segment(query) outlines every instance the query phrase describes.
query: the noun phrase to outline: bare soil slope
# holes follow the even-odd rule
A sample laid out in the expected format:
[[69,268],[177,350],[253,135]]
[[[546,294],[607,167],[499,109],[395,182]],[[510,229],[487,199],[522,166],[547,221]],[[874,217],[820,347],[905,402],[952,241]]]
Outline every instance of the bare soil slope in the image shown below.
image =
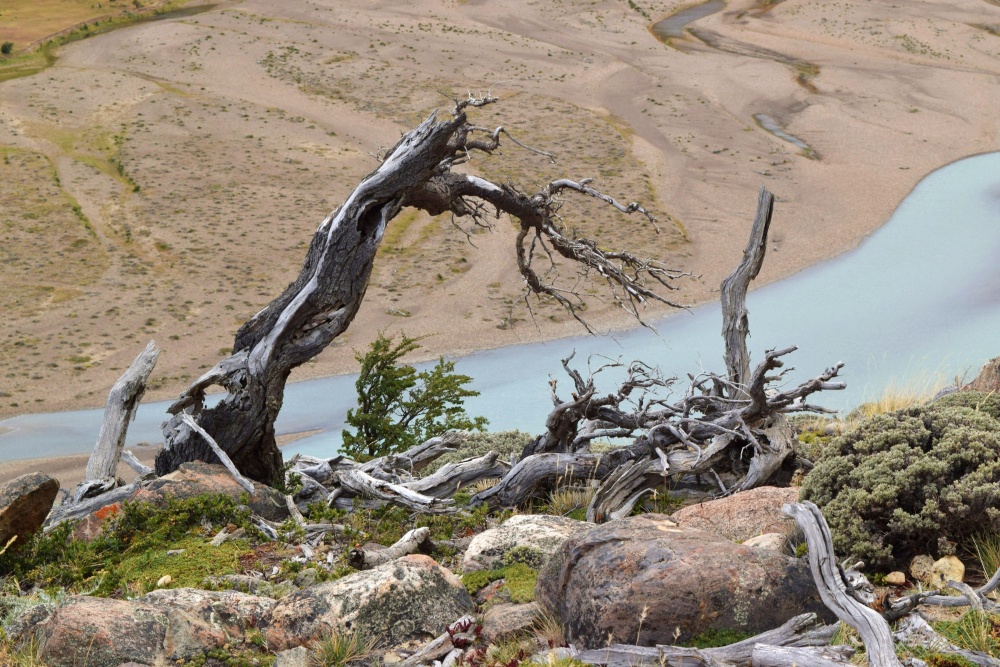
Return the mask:
[[[173,397],[229,348],[237,326],[277,294],[296,273],[314,228],[376,163],[374,155],[451,96],[492,87],[504,102],[477,117],[484,126],[503,124],[525,143],[556,154],[557,164],[509,144],[503,155],[468,167],[532,190],[557,176],[595,179],[595,186],[626,201],[639,199],[659,214],[660,231],[587,202],[567,201],[566,222],[614,247],[630,247],[704,277],[686,284],[678,297],[691,303],[710,299],[719,280],[738,259],[752,217],[757,187],[764,183],[780,197],[764,281],[774,280],[852,247],[878,226],[922,175],[956,158],[997,148],[1000,59],[1000,8],[981,0],[911,3],[790,0],[764,8],[743,0],[693,24],[694,32],[668,46],[653,37],[648,25],[682,5],[671,1],[517,2],[513,0],[247,1],[220,3],[209,12],[135,25],[65,47],[56,65],[34,76],[0,82],[0,415],[101,404],[111,384],[151,337],[163,348],[149,398]],[[509,223],[468,240],[447,219],[403,213],[390,229],[363,309],[348,335],[297,377],[351,371],[354,352],[386,328],[424,336],[428,356],[580,333],[567,315],[543,304],[532,319],[520,305]],[[765,130],[754,119],[762,113],[811,147],[811,154]],[[628,324],[609,303],[588,313],[604,329]]]

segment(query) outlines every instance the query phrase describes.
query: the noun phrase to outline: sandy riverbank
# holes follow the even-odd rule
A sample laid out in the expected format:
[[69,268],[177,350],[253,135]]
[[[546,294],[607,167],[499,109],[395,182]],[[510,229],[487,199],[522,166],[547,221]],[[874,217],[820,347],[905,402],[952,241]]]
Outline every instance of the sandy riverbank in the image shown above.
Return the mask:
[[[697,22],[698,34],[667,47],[650,35],[649,24],[682,4],[674,1],[638,2],[646,16],[615,0],[590,4],[430,0],[357,4],[244,0],[195,16],[133,26],[65,47],[56,65],[37,76],[0,83],[0,193],[4,214],[0,341],[0,415],[101,405],[111,384],[151,337],[164,348],[147,399],[173,397],[228,350],[237,326],[275,296],[298,271],[305,246],[318,223],[374,165],[371,155],[446,101],[438,91],[459,94],[492,86],[504,103],[475,117],[485,127],[502,123],[524,142],[557,154],[556,165],[515,148],[468,168],[533,189],[557,176],[590,177],[610,195],[649,203],[661,220],[661,233],[588,202],[566,204],[566,224],[613,245],[635,248],[703,277],[670,296],[693,304],[711,298],[720,279],[738,260],[761,183],[779,195],[764,283],[853,247],[883,221],[923,174],[964,155],[996,149],[1000,39],[981,26],[1000,23],[1000,8],[979,0],[913,3],[785,1],[764,12],[746,0]],[[389,231],[364,305],[348,335],[293,379],[350,371],[354,348],[363,346],[382,328],[426,336],[427,357],[581,333],[572,319],[545,305],[532,318],[515,304],[522,288],[514,270],[513,231],[505,222],[470,243],[445,220],[403,213]],[[755,114],[766,114],[816,150],[818,161],[755,124]],[[626,326],[626,317],[609,304],[595,303],[588,313],[598,328]]]

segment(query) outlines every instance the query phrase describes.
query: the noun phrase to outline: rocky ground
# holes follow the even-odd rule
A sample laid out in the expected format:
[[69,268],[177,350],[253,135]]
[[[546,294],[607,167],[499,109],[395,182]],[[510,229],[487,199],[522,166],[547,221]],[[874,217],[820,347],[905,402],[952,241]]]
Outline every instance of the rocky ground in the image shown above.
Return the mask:
[[[171,474],[144,484],[123,502],[92,504],[81,520],[66,521],[27,541],[58,495],[58,483],[42,474],[26,475],[0,488],[0,540],[10,543],[0,558],[0,664],[36,667],[119,667],[123,665],[250,665],[447,664],[514,667],[531,660],[563,665],[604,664],[588,650],[610,646],[723,646],[791,622],[806,628],[836,619],[818,593],[799,528],[781,509],[800,498],[799,487],[762,487],[713,501],[705,494],[658,491],[631,516],[597,525],[582,520],[593,487],[561,487],[518,510],[468,505],[469,493],[455,493],[456,512],[423,513],[359,498],[326,507],[330,465],[304,466],[303,481],[290,476],[291,487],[279,490],[255,483],[252,496],[221,466],[190,462]],[[950,580],[980,583],[986,576],[951,556],[937,560],[922,554],[905,571],[874,573],[881,594],[892,595]],[[968,614],[934,611],[935,628],[956,642]],[[841,630],[837,640],[852,652],[864,648],[857,636]],[[814,629],[828,641],[837,628]],[[815,437],[830,439],[828,428]]]

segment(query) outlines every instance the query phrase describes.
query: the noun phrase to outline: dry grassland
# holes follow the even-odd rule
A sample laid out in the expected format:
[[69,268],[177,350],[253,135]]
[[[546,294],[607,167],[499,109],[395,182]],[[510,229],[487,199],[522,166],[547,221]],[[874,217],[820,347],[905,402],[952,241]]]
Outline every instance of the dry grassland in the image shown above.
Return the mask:
[[[712,297],[712,288],[738,258],[760,183],[779,194],[779,207],[763,281],[774,280],[851,247],[882,222],[921,175],[950,160],[995,147],[1000,40],[983,26],[1000,24],[1000,9],[980,0],[895,6],[888,2],[732,1],[725,12],[698,21],[699,32],[668,48],[649,34],[649,23],[681,6],[681,2],[550,2],[429,0],[370,2],[248,0],[220,2],[212,11],[133,25],[60,48],[58,62],[38,74],[0,82],[0,309],[0,415],[98,405],[112,383],[151,337],[163,348],[149,398],[171,398],[229,350],[236,327],[281,291],[297,272],[315,227],[377,163],[374,155],[453,96],[493,87],[503,103],[475,114],[474,121],[488,128],[503,124],[523,143],[557,155],[556,163],[508,143],[501,156],[474,159],[467,169],[532,190],[556,177],[593,178],[595,186],[624,201],[639,200],[657,212],[660,230],[587,201],[568,198],[563,212],[567,227],[613,248],[629,247],[705,277],[686,284],[679,298],[695,303]],[[364,307],[347,335],[295,377],[351,371],[354,353],[384,328],[425,336],[428,356],[581,333],[579,326],[553,307],[537,303],[533,318],[519,303],[522,286],[514,271],[513,228],[507,220],[468,238],[447,218],[404,212],[388,229]],[[767,114],[816,150],[818,161],[757,126],[754,114]],[[604,329],[627,324],[613,304],[595,301],[587,314]]]

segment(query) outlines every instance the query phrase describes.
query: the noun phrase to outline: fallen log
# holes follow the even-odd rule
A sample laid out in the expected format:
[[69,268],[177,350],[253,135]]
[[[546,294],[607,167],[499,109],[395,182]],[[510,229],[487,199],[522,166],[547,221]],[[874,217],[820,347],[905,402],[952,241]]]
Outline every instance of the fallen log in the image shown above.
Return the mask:
[[629,461],[619,467],[606,478],[597,489],[587,508],[586,521],[594,523],[602,523],[609,520],[616,520],[629,515],[639,500],[646,495],[652,493],[655,487],[665,485],[669,468],[665,469],[663,460]]
[[795,519],[802,530],[808,547],[808,558],[813,577],[823,602],[843,622],[849,625],[859,633],[866,647],[866,655],[870,667],[903,667],[895,653],[891,631],[887,622],[880,613],[855,599],[848,591],[848,586],[842,571],[838,568],[832,544],[832,538],[826,521],[816,505],[808,501],[803,503],[785,504],[782,511]]
[[454,511],[453,505],[454,501],[450,499],[440,499],[421,494],[401,485],[377,479],[359,469],[355,468],[337,473],[337,478],[340,488],[347,491],[356,496],[371,498],[404,506],[414,510],[431,513],[449,513]]
[[752,667],[844,667],[856,652],[851,646],[833,646],[818,648],[781,647],[762,644],[757,644],[754,648],[752,658]]
[[837,631],[837,626],[820,624],[815,614],[809,613],[793,617],[779,627],[739,642],[721,647],[702,649],[693,654],[689,648],[665,646],[649,647],[615,644],[606,648],[583,651],[573,657],[577,660],[586,663],[611,667],[637,667],[641,665],[660,666],[662,656],[670,656],[674,662],[665,664],[700,665],[723,664],[738,667],[750,667],[754,648],[761,644],[778,647],[826,647]]
[[446,631],[422,647],[413,654],[402,661],[399,667],[415,667],[421,664],[426,664],[447,655],[457,648],[452,641],[453,637],[457,637],[461,639],[466,639],[463,628],[475,627],[476,619],[469,615],[461,617],[449,626]]
[[63,522],[69,520],[80,519],[103,507],[124,501],[148,483],[148,480],[137,480],[131,484],[115,488],[99,496],[88,498],[76,503],[67,503],[54,507],[46,519],[45,528],[46,532]]
[[401,557],[415,553],[430,553],[433,547],[429,539],[430,531],[428,527],[421,527],[409,531],[399,540],[389,547],[379,550],[369,550],[359,547],[351,550],[348,555],[348,564],[358,570],[372,569]]
[[464,460],[460,462],[446,464],[433,474],[421,479],[403,483],[402,486],[425,495],[438,498],[450,497],[458,490],[469,486],[482,479],[501,478],[511,469],[508,464],[497,460],[498,456],[495,452],[490,452],[480,457]]
[[102,423],[94,450],[88,462],[84,480],[78,487],[74,495],[75,502],[107,492],[117,486],[116,475],[119,462],[121,458],[129,423],[133,420],[146,388],[146,383],[155,365],[160,352],[154,341],[150,341],[146,347],[135,359],[130,366],[111,388],[107,401]]
[[937,632],[919,615],[913,614],[900,620],[895,631],[892,636],[898,642],[905,645],[921,647],[936,653],[959,655],[966,660],[982,667],[1000,667],[1000,661],[983,653],[971,651],[957,647]]

